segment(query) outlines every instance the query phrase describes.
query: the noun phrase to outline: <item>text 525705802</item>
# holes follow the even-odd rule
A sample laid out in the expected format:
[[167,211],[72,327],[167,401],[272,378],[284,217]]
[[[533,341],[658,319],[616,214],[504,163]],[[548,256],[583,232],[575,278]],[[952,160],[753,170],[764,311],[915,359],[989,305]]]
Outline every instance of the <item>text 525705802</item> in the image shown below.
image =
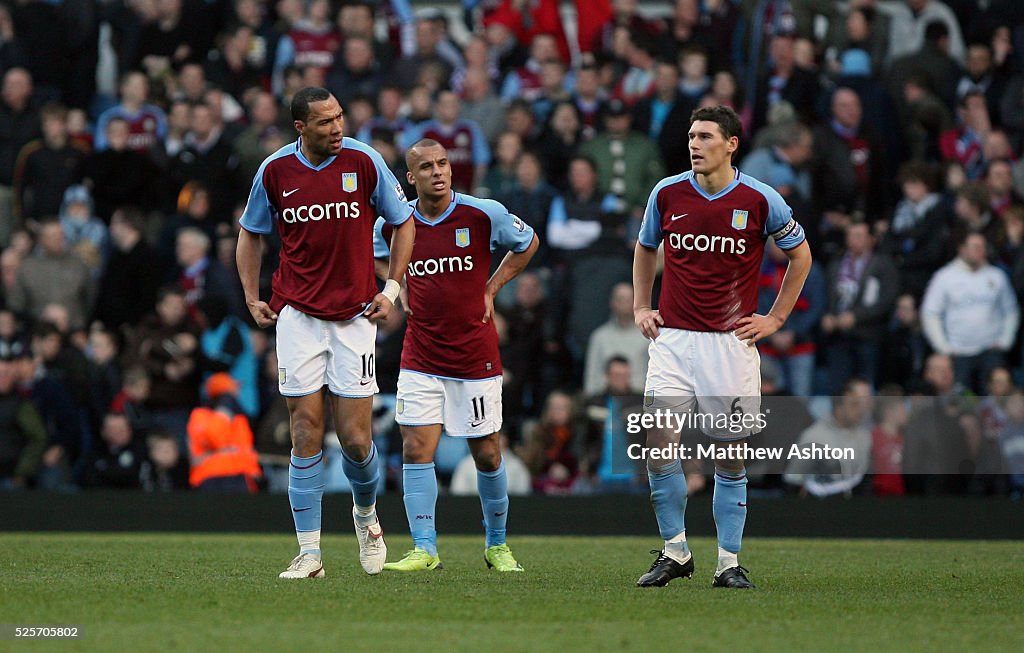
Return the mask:
[[75,625],[32,625],[0,624],[0,640],[5,639],[59,639],[80,638],[83,633],[83,627]]

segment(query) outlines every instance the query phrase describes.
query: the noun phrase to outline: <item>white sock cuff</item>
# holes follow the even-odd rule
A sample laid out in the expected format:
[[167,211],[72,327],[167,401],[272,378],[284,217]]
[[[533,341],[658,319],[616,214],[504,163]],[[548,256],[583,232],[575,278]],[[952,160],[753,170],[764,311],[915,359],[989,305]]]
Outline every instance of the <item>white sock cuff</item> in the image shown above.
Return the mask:
[[726,569],[738,566],[739,565],[738,558],[738,553],[732,553],[720,547],[718,549],[718,562],[716,574]]
[[296,533],[300,551],[300,553],[304,551],[320,551],[321,530],[320,529],[312,531],[297,531]]

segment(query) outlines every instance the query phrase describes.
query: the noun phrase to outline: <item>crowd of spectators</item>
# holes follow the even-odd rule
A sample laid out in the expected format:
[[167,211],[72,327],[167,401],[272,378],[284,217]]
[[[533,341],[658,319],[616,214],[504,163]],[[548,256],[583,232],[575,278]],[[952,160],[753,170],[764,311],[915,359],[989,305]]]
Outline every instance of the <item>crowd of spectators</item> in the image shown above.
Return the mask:
[[[295,138],[287,106],[294,92],[307,85],[327,86],[345,107],[346,133],[374,146],[404,184],[404,150],[425,135],[448,147],[455,189],[497,199],[538,231],[543,245],[528,270],[499,299],[498,325],[505,367],[505,436],[538,492],[567,493],[635,486],[641,477],[612,464],[621,409],[642,394],[646,344],[632,324],[631,252],[649,191],[660,178],[688,170],[687,119],[696,107],[726,103],[740,114],[745,130],[736,164],[780,191],[806,229],[816,264],[786,327],[762,344],[766,394],[839,396],[834,406],[792,426],[789,441],[850,436],[873,462],[851,473],[875,480],[820,482],[804,492],[1019,492],[1024,484],[1024,378],[1019,307],[1024,295],[1024,59],[1024,4],[1016,0],[576,0],[465,0],[441,5],[395,0],[0,0],[0,485],[6,488],[108,487],[253,489],[270,483],[249,454],[211,465],[217,446],[259,452],[266,467],[289,450],[287,412],[277,392],[273,333],[256,330],[244,305],[233,259],[239,218],[260,161]],[[378,330],[379,435],[393,455],[402,447],[389,415],[404,327],[400,311]],[[934,446],[968,466],[951,481],[894,481],[912,447]],[[943,397],[943,439],[912,436],[926,397]],[[769,247],[760,282],[762,306],[769,306],[785,272],[785,256]],[[272,242],[262,268],[265,299],[276,253]],[[801,483],[801,475],[778,475],[765,484]],[[876,401],[850,408],[849,396],[862,392]]]

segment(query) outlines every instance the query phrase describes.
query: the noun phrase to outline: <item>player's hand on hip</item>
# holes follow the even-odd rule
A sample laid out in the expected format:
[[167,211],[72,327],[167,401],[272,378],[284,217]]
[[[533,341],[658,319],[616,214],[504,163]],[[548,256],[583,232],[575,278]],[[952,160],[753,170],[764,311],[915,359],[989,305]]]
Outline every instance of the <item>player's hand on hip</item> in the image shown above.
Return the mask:
[[399,301],[407,317],[411,316],[413,312],[410,305],[409,298],[408,285],[403,281],[399,294]]
[[376,322],[386,319],[393,307],[391,300],[387,296],[382,293],[378,293],[364,312],[365,316],[372,321]]
[[482,320],[483,323],[487,324],[492,320],[494,312],[494,297],[489,292],[485,292],[484,296],[485,310]]
[[749,346],[753,346],[757,342],[770,336],[780,329],[784,321],[772,314],[765,315],[761,315],[756,313],[749,317],[741,318],[737,323],[737,328],[734,332],[737,338],[743,341]]
[[660,334],[659,326],[664,326],[664,321],[659,312],[648,307],[644,307],[634,311],[635,324],[638,326],[644,336],[651,340],[656,339]]
[[258,327],[263,328],[267,328],[275,325],[278,318],[278,314],[272,310],[266,302],[260,301],[246,303],[249,310]]

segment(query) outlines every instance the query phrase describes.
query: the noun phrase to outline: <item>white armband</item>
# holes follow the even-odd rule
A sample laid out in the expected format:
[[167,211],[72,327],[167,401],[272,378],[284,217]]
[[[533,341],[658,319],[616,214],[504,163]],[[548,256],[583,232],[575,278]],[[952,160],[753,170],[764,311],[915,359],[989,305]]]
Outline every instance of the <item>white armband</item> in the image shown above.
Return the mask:
[[398,282],[392,279],[388,279],[385,284],[381,292],[383,294],[394,304],[397,302],[401,286]]

